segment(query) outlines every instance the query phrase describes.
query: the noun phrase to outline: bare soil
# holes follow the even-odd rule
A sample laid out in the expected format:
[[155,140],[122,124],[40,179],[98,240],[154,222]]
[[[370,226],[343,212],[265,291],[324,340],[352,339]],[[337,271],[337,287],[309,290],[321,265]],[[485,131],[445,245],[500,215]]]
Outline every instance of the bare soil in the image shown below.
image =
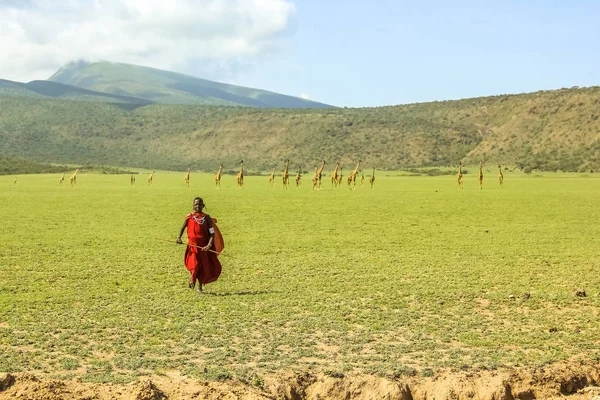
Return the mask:
[[60,381],[29,373],[8,374],[0,372],[0,400],[9,399],[59,400],[84,399],[160,400],[165,399],[244,399],[250,400],[269,399],[384,399],[417,400],[425,399],[450,400],[516,400],[545,399],[600,400],[600,364],[586,364],[577,362],[560,364],[537,369],[517,369],[510,371],[448,372],[431,377],[411,377],[394,380],[366,375],[350,375],[338,378],[319,374],[289,372],[266,377],[261,388],[250,386],[234,380],[219,382],[206,382],[174,376],[157,376],[150,379],[125,385],[83,383],[76,378],[69,381]]

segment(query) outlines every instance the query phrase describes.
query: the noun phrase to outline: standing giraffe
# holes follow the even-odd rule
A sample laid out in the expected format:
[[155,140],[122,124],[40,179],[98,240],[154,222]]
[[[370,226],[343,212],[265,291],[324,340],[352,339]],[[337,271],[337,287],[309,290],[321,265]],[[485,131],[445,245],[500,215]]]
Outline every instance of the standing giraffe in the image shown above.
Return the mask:
[[151,185],[153,182],[153,174],[155,173],[154,169],[150,175],[149,175],[147,179],[147,183]]
[[215,176],[215,180],[216,188],[221,188],[221,183],[220,185],[222,171],[223,167],[223,165],[220,165],[219,169]]
[[285,168],[282,174],[283,186],[284,189],[288,189],[289,187],[289,175],[288,171],[289,167],[289,159],[287,159],[286,162]]
[[334,170],[331,176],[332,189],[334,186],[338,186],[338,178],[339,162],[337,162]]
[[498,177],[500,187],[503,187],[503,174],[501,169],[501,165],[498,166],[499,170]]
[[359,171],[361,172],[361,177],[360,181],[362,187],[363,186],[365,178],[364,173],[364,171],[363,170]]
[[482,189],[483,179],[482,162],[482,160],[480,160],[480,164],[478,176],[478,180],[480,189]]
[[339,170],[339,172],[337,177],[337,181],[336,183],[338,187],[342,187],[343,177],[343,172],[341,167]]
[[462,164],[463,163],[459,162],[459,168],[457,178],[458,185],[460,189],[463,189],[464,182],[463,179],[462,168]]
[[360,160],[357,164],[356,168],[352,171],[348,177],[348,186],[353,185],[353,187],[355,187],[356,173],[357,175],[359,168],[360,164]]
[[299,165],[295,180],[296,182],[296,188],[299,189],[301,185],[301,165]]
[[375,175],[375,170],[373,166],[373,172],[369,180],[370,186],[373,190],[374,187]]
[[274,186],[275,178],[275,168],[273,168],[272,173],[269,177],[269,186],[272,187]]
[[134,185],[135,183],[135,176],[132,172],[130,178],[130,185]]
[[318,167],[315,167],[315,171],[313,175],[312,179],[313,187],[312,185],[313,191],[317,185],[318,181]]
[[240,170],[236,177],[237,180],[237,184],[239,189],[243,189],[243,184],[244,186],[243,179],[243,160],[241,160],[240,164]]
[[76,184],[77,175],[79,171],[77,168],[73,175],[71,175],[70,179],[70,183],[72,187],[75,183]]
[[62,184],[64,182],[65,178],[65,174],[63,173],[59,181],[59,184]]
[[188,166],[187,172],[184,178],[186,186],[189,187],[190,175],[190,169]]

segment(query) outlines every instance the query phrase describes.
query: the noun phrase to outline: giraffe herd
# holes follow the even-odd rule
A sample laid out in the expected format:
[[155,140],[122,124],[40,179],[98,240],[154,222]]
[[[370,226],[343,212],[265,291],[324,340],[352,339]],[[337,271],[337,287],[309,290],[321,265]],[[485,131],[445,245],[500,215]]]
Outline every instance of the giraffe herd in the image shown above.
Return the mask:
[[[458,185],[459,189],[464,189],[464,183],[462,169],[462,163],[459,163],[457,178]],[[477,177],[480,190],[483,189],[483,160],[480,160],[479,169]],[[498,165],[498,176],[499,186],[503,189],[503,185],[504,177],[502,171],[501,165]]]
[[[355,189],[357,176],[360,172],[360,181],[361,187],[364,183],[365,179],[364,171],[360,169],[361,161],[359,160],[355,167],[347,177],[347,184],[350,189]],[[315,167],[315,171],[312,177],[312,190],[322,190],[322,175],[326,163],[324,159],[320,165]],[[342,186],[343,178],[343,171],[338,161],[330,177],[331,179],[332,188]],[[282,177],[283,189],[289,189],[289,166],[290,160],[286,159]],[[238,189],[243,189],[244,185],[244,174],[243,159],[240,162],[240,169],[236,177],[237,185]],[[464,189],[464,180],[462,168],[462,161],[458,166],[457,181],[459,189]],[[483,160],[480,160],[477,177],[480,190],[483,189]],[[221,164],[214,178],[216,189],[220,189],[223,166]],[[302,166],[298,165],[295,181],[297,190],[301,187]],[[499,186],[503,189],[504,182],[504,178],[501,165],[498,165],[498,178]],[[77,176],[80,171],[78,167],[70,177],[70,183],[72,187],[77,184]],[[275,168],[273,168],[268,180],[270,188],[275,186]],[[370,188],[374,188],[375,176],[375,169],[373,166],[372,173],[368,178]],[[188,188],[190,184],[190,168],[188,167],[184,178],[185,184]],[[154,169],[147,178],[147,183],[152,186]],[[131,172],[130,179],[130,185],[135,185],[135,174]],[[65,181],[65,174],[63,173],[58,183],[61,184]]]

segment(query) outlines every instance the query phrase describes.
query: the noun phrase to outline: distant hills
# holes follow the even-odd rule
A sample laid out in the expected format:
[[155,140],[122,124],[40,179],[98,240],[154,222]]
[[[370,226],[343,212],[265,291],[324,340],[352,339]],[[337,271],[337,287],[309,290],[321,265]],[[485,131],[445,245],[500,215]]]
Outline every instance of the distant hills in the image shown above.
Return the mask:
[[27,83],[23,83],[5,80],[0,79],[0,95],[8,95],[24,97],[50,98],[54,98],[66,100],[78,100],[108,102],[138,104],[143,105],[152,103],[150,100],[126,96],[98,92],[56,82],[39,80],[34,81]]
[[[0,95],[0,158],[18,158],[41,162],[90,164],[177,170],[191,169],[213,171],[220,164],[231,170],[237,169],[241,158],[249,171],[270,171],[272,167],[281,168],[288,157],[294,169],[299,165],[310,172],[322,159],[327,161],[326,171],[340,160],[344,169],[352,167],[361,159],[363,168],[391,169],[456,165],[460,162],[476,165],[481,158],[487,168],[496,168],[498,164],[518,167],[528,170],[600,171],[600,87],[574,88],[515,95],[503,95],[469,99],[372,108],[279,109],[242,107],[131,103],[76,101],[45,97],[29,86],[3,82],[5,88],[30,95]],[[62,87],[67,95],[92,95]]]
[[147,102],[166,104],[182,104],[244,106],[263,108],[330,108],[330,105],[295,97],[262,90],[249,88],[216,82],[178,73],[129,64],[104,62],[89,63],[81,61],[67,64],[47,80],[110,95],[131,98],[134,103],[140,98]]

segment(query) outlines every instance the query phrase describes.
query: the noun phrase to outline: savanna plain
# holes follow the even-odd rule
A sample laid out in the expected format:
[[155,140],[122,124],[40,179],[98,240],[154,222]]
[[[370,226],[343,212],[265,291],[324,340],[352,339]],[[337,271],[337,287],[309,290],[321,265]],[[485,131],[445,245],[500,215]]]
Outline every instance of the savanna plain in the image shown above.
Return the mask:
[[[211,381],[237,380],[259,388],[270,375],[286,371],[311,371],[333,377],[362,374],[398,379],[405,376],[430,377],[445,371],[473,371],[539,367],[567,361],[597,362],[600,358],[600,211],[600,178],[597,174],[504,172],[504,188],[498,187],[497,171],[487,170],[482,191],[474,174],[465,175],[465,189],[459,190],[454,176],[409,176],[400,172],[378,171],[374,189],[357,181],[356,189],[333,188],[324,173],[322,190],[311,190],[310,174],[305,174],[301,188],[282,189],[280,173],[273,188],[265,176],[246,176],[244,189],[237,189],[234,176],[223,176],[221,190],[215,188],[213,175],[192,172],[190,187],[185,187],[183,173],[157,171],[150,186],[143,172],[133,186],[128,175],[79,174],[76,185],[59,184],[60,174],[16,176],[0,176],[0,372],[35,372],[53,379],[100,383],[128,383],[147,376],[174,376]],[[187,288],[189,274],[183,264],[184,247],[156,239],[175,239],[195,196],[203,197],[209,214],[217,220],[225,241],[222,276],[201,294]]]

